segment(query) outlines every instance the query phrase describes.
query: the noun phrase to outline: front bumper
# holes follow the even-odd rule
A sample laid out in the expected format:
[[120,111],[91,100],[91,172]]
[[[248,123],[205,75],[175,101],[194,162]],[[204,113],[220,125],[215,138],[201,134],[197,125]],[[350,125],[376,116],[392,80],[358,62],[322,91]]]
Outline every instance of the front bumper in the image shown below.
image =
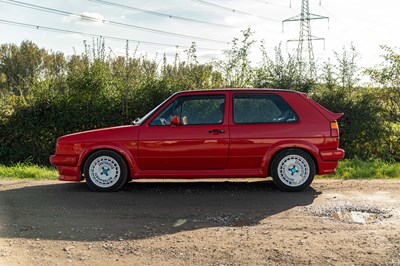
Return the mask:
[[74,155],[54,155],[50,157],[50,161],[52,165],[56,167],[59,172],[60,176],[59,175],[59,180],[68,181],[80,181],[82,180],[80,172],[80,169],[78,165],[78,161],[79,157]]

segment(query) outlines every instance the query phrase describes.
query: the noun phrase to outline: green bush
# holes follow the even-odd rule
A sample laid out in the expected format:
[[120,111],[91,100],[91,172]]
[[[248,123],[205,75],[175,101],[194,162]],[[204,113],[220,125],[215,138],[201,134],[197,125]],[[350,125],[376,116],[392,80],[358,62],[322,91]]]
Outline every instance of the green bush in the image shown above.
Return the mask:
[[251,31],[248,29],[243,32],[243,40],[234,39],[231,51],[227,52],[224,60],[201,65],[197,60],[195,43],[187,52],[187,61],[180,61],[178,55],[172,64],[168,63],[165,57],[161,65],[155,61],[142,57],[116,57],[105,54],[104,41],[100,40],[91,47],[85,43],[86,50],[83,54],[66,57],[61,53],[49,52],[28,41],[22,42],[20,46],[12,44],[2,44],[0,48],[0,163],[8,165],[20,162],[28,162],[45,165],[49,163],[48,158],[54,151],[56,141],[59,136],[91,129],[128,124],[137,117],[141,117],[173,93],[181,90],[210,89],[225,86],[240,86],[271,87],[281,89],[294,89],[299,91],[308,92],[310,96],[332,111],[346,113],[340,121],[341,145],[346,151],[347,158],[373,159],[378,158],[389,161],[400,160],[400,130],[399,108],[400,96],[398,90],[400,67],[398,54],[393,49],[385,48],[387,54],[382,65],[366,71],[375,83],[368,87],[356,87],[361,74],[356,64],[357,54],[352,45],[349,51],[343,50],[342,54],[336,54],[336,63],[325,62],[317,71],[321,74],[319,79],[301,71],[302,63],[290,54],[286,59],[279,46],[276,50],[274,59],[270,59],[263,49],[264,59],[259,67],[253,68],[249,59],[249,50],[254,44]]
[[357,157],[365,160],[378,158],[391,159],[391,154],[387,152],[385,141],[387,134],[386,120],[382,117],[383,109],[377,102],[373,94],[366,92],[361,92],[355,95],[349,95],[344,91],[339,89],[335,90],[331,90],[324,88],[319,88],[316,93],[311,96],[322,105],[333,112],[344,113],[344,116],[339,120],[340,136],[340,147],[346,151],[346,158],[353,158]]
[[[142,58],[107,57],[104,52],[104,44],[91,50],[87,47],[86,54],[61,59],[59,54],[49,54],[41,49],[44,58],[58,57],[58,60],[64,62],[56,65],[63,68],[63,71],[46,71],[34,73],[29,89],[25,86],[23,90],[30,93],[16,95],[7,85],[8,75],[0,86],[0,140],[2,144],[0,148],[0,163],[9,165],[19,162],[26,162],[44,165],[49,165],[49,156],[54,153],[57,138],[63,135],[98,128],[129,124],[137,117],[141,117],[176,91],[215,87],[214,82],[219,82],[218,76],[211,65],[193,64],[188,64],[184,62],[176,62],[172,65],[165,63],[160,74],[157,64],[153,61]],[[13,59],[7,51],[11,47],[17,57],[20,50],[13,46],[2,46],[8,61],[0,61],[3,67],[7,69],[6,63]],[[31,49],[36,49],[36,45],[30,45]],[[48,68],[52,68],[54,64],[49,64]]]

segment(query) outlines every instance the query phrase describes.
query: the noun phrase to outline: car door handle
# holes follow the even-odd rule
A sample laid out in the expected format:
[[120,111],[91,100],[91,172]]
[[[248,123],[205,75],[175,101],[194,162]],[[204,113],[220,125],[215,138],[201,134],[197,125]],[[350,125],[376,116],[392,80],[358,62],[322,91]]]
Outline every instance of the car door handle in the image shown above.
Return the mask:
[[213,129],[208,131],[210,133],[225,133],[225,131],[221,129]]

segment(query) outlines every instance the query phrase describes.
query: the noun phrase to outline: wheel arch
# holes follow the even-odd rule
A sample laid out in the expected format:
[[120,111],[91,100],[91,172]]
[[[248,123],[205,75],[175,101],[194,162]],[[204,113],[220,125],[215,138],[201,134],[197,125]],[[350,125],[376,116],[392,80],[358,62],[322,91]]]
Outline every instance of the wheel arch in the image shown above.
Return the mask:
[[271,176],[271,169],[270,165],[278,154],[283,151],[291,149],[296,149],[301,150],[309,154],[313,161],[316,169],[316,173],[319,173],[319,162],[318,160],[319,152],[318,148],[314,145],[310,143],[303,141],[286,141],[277,143],[269,148],[266,153],[263,159],[262,164],[262,170],[265,176]]
[[79,167],[81,180],[85,179],[84,178],[84,167],[87,160],[92,154],[98,151],[105,150],[107,150],[115,152],[121,156],[122,158],[126,163],[128,167],[128,177],[132,179],[134,172],[135,174],[138,170],[137,164],[132,155],[127,149],[121,146],[107,145],[102,145],[100,146],[93,146],[86,149],[81,153],[79,157],[78,164]]

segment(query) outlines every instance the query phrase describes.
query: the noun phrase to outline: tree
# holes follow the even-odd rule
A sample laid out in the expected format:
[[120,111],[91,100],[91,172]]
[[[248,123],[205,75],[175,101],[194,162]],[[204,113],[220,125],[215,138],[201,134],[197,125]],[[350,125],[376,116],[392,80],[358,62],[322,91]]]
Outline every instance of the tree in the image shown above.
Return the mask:
[[400,52],[395,49],[391,48],[387,46],[381,46],[384,52],[383,56],[383,62],[377,66],[367,69],[366,72],[371,78],[371,87],[374,88],[375,93],[379,94],[381,99],[383,103],[387,108],[389,112],[389,119],[393,122],[400,123]]
[[298,59],[295,55],[288,54],[286,60],[284,57],[282,52],[281,45],[275,48],[275,55],[274,60],[269,57],[263,43],[261,49],[263,56],[261,66],[256,69],[255,78],[253,82],[253,87],[293,90],[308,92],[313,88],[315,81],[309,78],[309,75],[305,72],[300,71]]
[[381,158],[390,160],[396,157],[394,150],[390,148],[388,140],[393,136],[389,127],[386,121],[387,109],[381,103],[380,96],[372,90],[364,87],[356,86],[360,79],[361,72],[357,64],[359,56],[354,46],[350,44],[350,48],[343,47],[341,54],[335,52],[335,60],[333,63],[329,60],[323,64],[319,83],[312,92],[311,96],[320,103],[333,112],[343,112],[344,116],[339,121],[341,133],[341,145],[346,151],[347,158],[358,157],[362,159]]
[[239,42],[239,38],[234,38],[232,41],[232,45],[231,49],[226,52],[224,60],[220,60],[216,62],[217,69],[221,74],[223,78],[224,82],[224,86],[229,87],[248,87],[252,85],[253,73],[253,69],[251,66],[251,62],[249,58],[249,52],[250,48],[254,45],[255,41],[251,39],[253,33],[249,27],[248,29],[241,31],[243,35],[243,39]]
[[400,50],[385,46],[381,46],[382,50],[384,51],[382,63],[374,67],[366,69],[366,72],[371,78],[370,90],[376,95],[379,100],[379,104],[384,107],[387,113],[384,118],[388,129],[388,134],[386,140],[386,144],[388,153],[393,155],[396,160],[400,160]]
[[35,44],[30,41],[23,41],[20,46],[13,44],[4,44],[0,46],[0,69],[1,83],[0,88],[5,92],[11,93],[18,96],[27,97],[37,81],[41,78],[45,68],[46,68],[44,59],[49,55],[45,49],[41,49]]
[[348,51],[345,46],[342,49],[342,53],[335,52],[337,63],[336,67],[338,80],[342,89],[351,91],[354,86],[360,81],[359,74],[359,68],[357,64],[358,58],[359,60],[359,55],[352,43],[351,43]]

